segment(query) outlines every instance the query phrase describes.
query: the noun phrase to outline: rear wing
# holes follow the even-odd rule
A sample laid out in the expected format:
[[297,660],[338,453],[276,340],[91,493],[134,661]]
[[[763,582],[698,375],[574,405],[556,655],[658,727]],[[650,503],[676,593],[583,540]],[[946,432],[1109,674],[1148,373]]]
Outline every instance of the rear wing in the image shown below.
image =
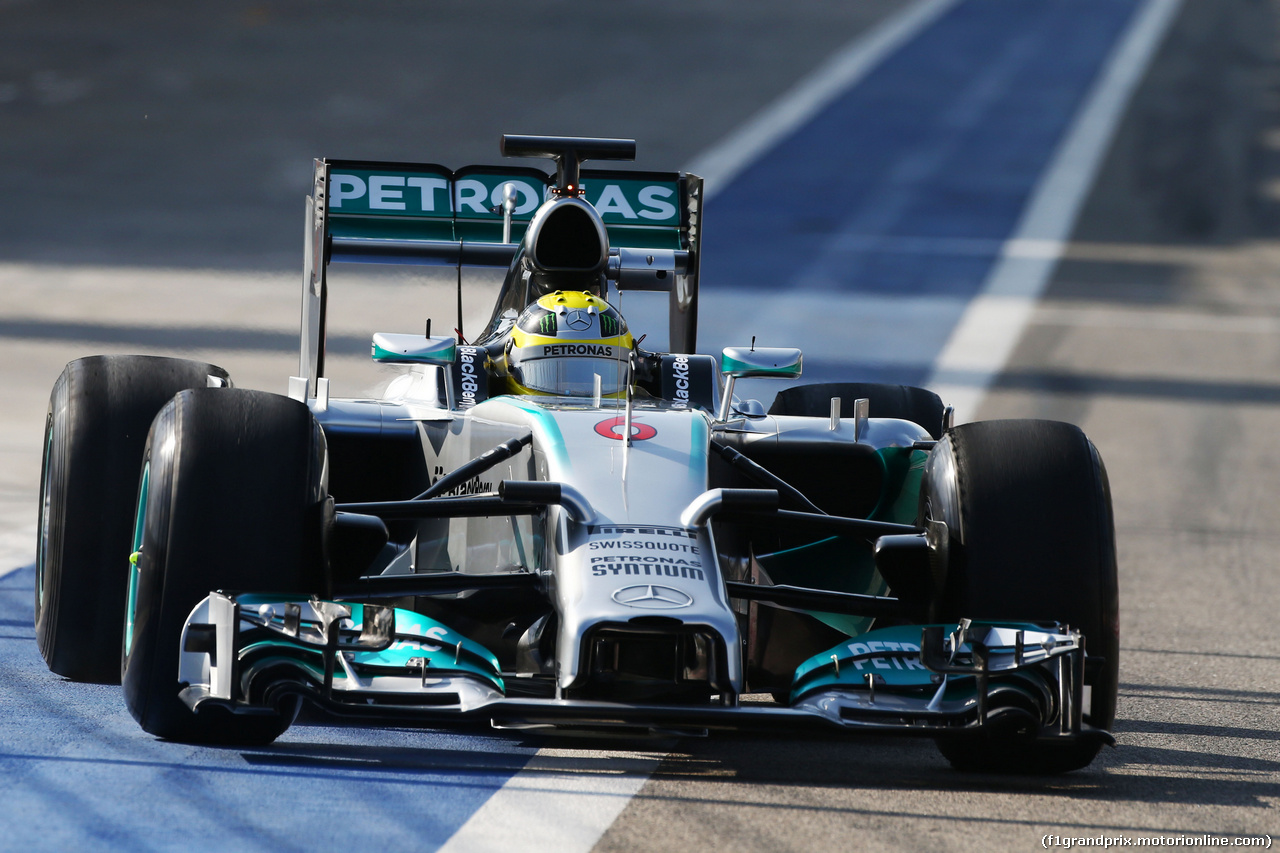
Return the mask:
[[[553,177],[539,169],[508,166],[471,166],[455,171],[433,164],[317,159],[312,194],[306,200],[306,239],[300,365],[300,375],[307,380],[307,397],[315,397],[318,380],[324,376],[328,264],[335,262],[509,267],[533,214],[550,194]],[[606,227],[610,247],[609,276],[620,290],[658,290],[670,293],[670,338],[672,351],[695,352],[702,178],[684,173],[583,169],[579,175],[584,199],[598,211]],[[505,222],[504,197],[514,196],[509,225]],[[502,239],[509,226],[510,242]]]

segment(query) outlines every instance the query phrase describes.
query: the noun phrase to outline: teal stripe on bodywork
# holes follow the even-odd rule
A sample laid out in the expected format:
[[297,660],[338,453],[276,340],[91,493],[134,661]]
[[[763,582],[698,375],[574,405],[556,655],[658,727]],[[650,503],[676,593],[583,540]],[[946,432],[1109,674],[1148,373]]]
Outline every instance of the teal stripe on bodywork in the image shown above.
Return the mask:
[[445,366],[453,363],[456,355],[456,346],[451,347],[428,354],[421,355],[407,354],[386,349],[373,342],[372,347],[372,361],[379,362],[418,363]]
[[723,354],[721,372],[725,374],[741,373],[746,372],[755,376],[797,377],[801,375],[801,365],[797,364],[778,367],[767,367],[746,364]]
[[[888,584],[875,568],[872,550],[863,539],[852,536],[835,536],[757,557],[758,561],[775,583],[869,595],[883,595],[889,592]],[[868,519],[914,525],[918,513],[919,491],[927,453],[907,447],[885,447],[875,451],[885,479],[880,498]],[[806,611],[821,622],[852,637],[856,637],[871,629],[873,618],[826,612]]]
[[[923,625],[905,625],[873,630],[809,658],[796,669],[791,694],[792,703],[807,695],[829,689],[867,689],[867,675],[879,676],[878,688],[900,693],[933,695],[940,684],[918,659]],[[951,700],[967,698],[976,695],[976,678],[962,675],[949,677],[944,699]],[[1044,631],[1042,627],[1029,623],[975,623],[971,628],[985,625],[1029,631]],[[885,651],[887,657],[854,661],[855,656]],[[959,629],[955,623],[941,626],[950,634]],[[895,650],[913,653],[907,657],[894,657]],[[969,646],[963,645],[961,651],[967,653]],[[881,648],[872,648],[873,643]]]
[[490,402],[501,402],[534,417],[536,428],[545,436],[545,445],[539,448],[545,453],[554,458],[555,466],[567,474],[572,468],[565,441],[555,418],[543,408],[532,402],[513,396],[494,397]]
[[916,524],[919,507],[919,491],[928,452],[907,447],[884,447],[877,450],[876,455],[881,464],[885,479],[880,498],[875,507],[868,517],[872,519],[904,524]]
[[[883,595],[888,589],[887,584],[875,569],[873,555],[863,541],[855,537],[835,536],[782,551],[758,556],[757,560],[774,583],[868,595]],[[867,631],[873,623],[873,618],[835,613],[807,611],[817,620],[852,637]]]
[[[500,675],[500,664],[496,656],[484,646],[456,632],[434,619],[403,608],[394,608],[394,639],[387,649],[372,651],[342,647],[354,666],[377,666],[403,669],[400,677],[417,676],[422,670],[408,665],[410,658],[425,658],[429,668],[466,673],[486,682],[505,694],[505,685]],[[317,666],[309,660],[323,655],[319,647],[267,628],[253,628],[254,640],[238,651],[241,661],[270,648],[274,655],[314,673]],[[237,604],[249,611],[266,603],[278,608],[290,602],[288,596],[256,593],[236,596]],[[352,630],[362,630],[364,604],[345,603],[351,610]],[[335,679],[344,678],[340,666],[335,672]],[[282,625],[282,621],[278,616],[272,624]]]
[[697,410],[690,410],[692,420],[690,430],[691,449],[689,465],[692,472],[707,470],[707,466],[710,441],[708,420],[705,414]]

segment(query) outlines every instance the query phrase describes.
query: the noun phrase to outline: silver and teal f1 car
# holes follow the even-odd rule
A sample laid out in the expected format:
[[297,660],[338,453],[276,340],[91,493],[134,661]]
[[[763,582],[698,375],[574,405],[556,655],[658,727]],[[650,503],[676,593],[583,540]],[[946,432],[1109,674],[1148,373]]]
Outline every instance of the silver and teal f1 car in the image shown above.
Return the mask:
[[[505,136],[504,155],[553,159],[557,170],[318,160],[308,203],[300,369],[286,396],[236,389],[220,367],[173,358],[104,355],[71,362],[54,387],[46,427],[36,599],[38,645],[52,671],[80,681],[122,681],[127,705],[147,733],[188,742],[267,743],[285,731],[305,702],[341,719],[537,728],[905,734],[933,738],[957,767],[1054,773],[1087,765],[1105,742],[1115,713],[1118,640],[1114,531],[1105,469],[1093,444],[1073,425],[1024,419],[954,425],[941,400],[926,389],[866,383],[800,384],[800,350],[750,345],[726,348],[719,359],[696,353],[702,181],[692,174],[582,169],[583,161],[632,159],[631,140]],[[496,266],[507,270],[489,325],[472,341],[403,330],[372,335],[372,358],[402,371],[378,400],[331,397],[324,367],[329,265],[344,262]],[[664,304],[665,329],[629,329],[625,309],[641,293]],[[735,395],[738,379],[773,377],[781,388],[770,408]],[[642,331],[666,344],[645,350]]]

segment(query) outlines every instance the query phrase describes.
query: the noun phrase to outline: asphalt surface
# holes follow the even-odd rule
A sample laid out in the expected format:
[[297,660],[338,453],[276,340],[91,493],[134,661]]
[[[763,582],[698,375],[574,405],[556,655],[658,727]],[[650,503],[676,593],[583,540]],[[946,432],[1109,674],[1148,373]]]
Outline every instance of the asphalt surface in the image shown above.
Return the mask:
[[[1280,424],[1280,242],[1280,143],[1275,2],[1188,0],[1131,105],[1034,321],[979,415],[1049,417],[1080,423],[1106,459],[1115,503],[1122,584],[1119,743],[1087,770],[1052,779],[985,777],[952,772],[929,743],[897,740],[842,742],[720,737],[660,744],[667,757],[596,846],[598,850],[1032,849],[1044,835],[1277,834],[1280,803],[1280,643],[1271,624],[1280,599],[1276,434]],[[0,376],[8,401],[0,415],[0,569],[30,564],[40,431],[47,391],[66,359],[92,352],[188,352],[223,362],[242,385],[280,390],[292,369],[301,209],[311,155],[494,162],[500,131],[637,136],[644,168],[680,167],[716,142],[897,3],[775,8],[765,4],[442,4],[425,20],[415,4],[364,3],[358,12],[302,3],[228,4],[216,11],[0,2],[0,198],[12,200],[0,209]],[[1034,3],[968,0],[716,198],[709,208],[706,287],[755,289],[785,279],[799,306],[867,308],[904,293],[917,338],[877,360],[881,347],[822,349],[814,370],[917,380],[945,339],[946,319],[974,291],[1090,81],[1136,3],[1113,0]],[[0,772],[5,840],[28,849],[313,848],[315,841],[435,848],[544,743],[493,734],[344,730],[311,720],[265,751],[210,750],[157,742],[136,730],[112,688],[65,684],[44,671],[31,637],[29,567],[0,577]],[[447,283],[352,276],[352,300],[337,329],[353,353],[407,293],[425,305],[447,293]],[[655,745],[588,745],[546,772],[583,780],[620,772]],[[710,256],[717,246],[772,247],[771,233],[803,263],[741,266]],[[771,311],[755,321],[792,334],[806,322]],[[776,183],[799,174],[814,184],[779,201]]]

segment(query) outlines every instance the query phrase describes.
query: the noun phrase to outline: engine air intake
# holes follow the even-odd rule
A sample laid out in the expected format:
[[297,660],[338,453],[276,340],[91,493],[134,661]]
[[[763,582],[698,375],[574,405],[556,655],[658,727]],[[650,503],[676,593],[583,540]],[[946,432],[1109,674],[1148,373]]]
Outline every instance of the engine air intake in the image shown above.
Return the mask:
[[608,240],[604,226],[595,210],[584,201],[574,198],[564,198],[539,210],[530,225],[527,240],[529,258],[535,268],[541,271],[595,273],[601,272],[606,267],[608,256]]

